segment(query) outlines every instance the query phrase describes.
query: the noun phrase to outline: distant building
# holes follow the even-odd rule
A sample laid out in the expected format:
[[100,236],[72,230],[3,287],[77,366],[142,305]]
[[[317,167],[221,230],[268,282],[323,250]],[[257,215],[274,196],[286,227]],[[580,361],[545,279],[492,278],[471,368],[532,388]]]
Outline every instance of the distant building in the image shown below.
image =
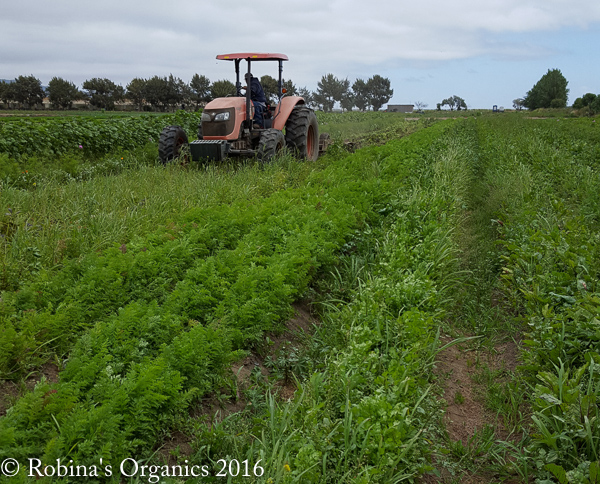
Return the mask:
[[408,104],[394,105],[388,104],[386,111],[389,112],[410,113],[412,113],[414,108],[414,104]]

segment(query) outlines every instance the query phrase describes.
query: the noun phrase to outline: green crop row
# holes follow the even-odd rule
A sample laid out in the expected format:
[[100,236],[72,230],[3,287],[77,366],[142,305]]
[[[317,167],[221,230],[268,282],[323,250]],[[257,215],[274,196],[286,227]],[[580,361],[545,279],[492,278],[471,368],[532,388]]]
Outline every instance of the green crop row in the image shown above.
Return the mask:
[[80,153],[87,157],[98,156],[119,150],[123,151],[142,146],[148,142],[157,143],[161,130],[168,125],[182,125],[191,137],[195,137],[200,119],[200,113],[178,112],[161,116],[144,115],[135,117],[98,119],[91,117],[63,118],[45,118],[41,120],[16,119],[0,122],[0,155],[3,162],[7,162],[11,159],[19,160],[24,157],[36,157],[41,156],[48,158],[69,154]]
[[458,280],[456,243],[453,239],[453,230],[459,218],[470,176],[466,156],[471,139],[460,130],[451,129],[444,137],[437,131],[424,130],[403,140],[391,142],[383,147],[360,150],[352,158],[385,179],[395,180],[396,189],[388,193],[386,204],[379,210],[387,216],[356,232],[347,244],[329,284],[329,296],[324,299],[320,325],[303,360],[296,360],[282,351],[273,366],[295,365],[302,377],[295,381],[298,386],[293,400],[280,402],[268,397],[265,405],[253,399],[249,417],[232,418],[220,423],[202,426],[194,441],[198,450],[191,459],[209,465],[220,456],[265,463],[264,483],[327,482],[384,483],[414,480],[431,469],[432,441],[437,440],[437,426],[441,411],[430,386],[435,355],[439,349],[438,328],[450,304]]
[[[48,461],[67,456],[82,465],[117,462],[128,456],[138,456],[150,450],[166,426],[189,407],[192,401],[218,385],[231,360],[239,355],[238,350],[258,343],[264,331],[273,331],[289,316],[291,303],[300,296],[319,273],[334,262],[337,251],[366,220],[374,222],[384,215],[389,198],[410,175],[410,163],[397,163],[384,171],[379,164],[382,153],[372,152],[366,164],[364,157],[331,156],[330,165],[310,175],[303,187],[279,191],[264,199],[237,200],[230,205],[215,205],[190,211],[167,231],[161,230],[132,240],[127,244],[67,262],[61,271],[42,270],[36,278],[17,292],[3,294],[1,305],[3,372],[17,374],[46,358],[50,349],[60,355],[68,354],[59,383],[40,382],[33,391],[20,399],[0,421],[0,455],[21,459],[37,455]],[[404,160],[416,162],[427,145],[444,130],[440,125],[402,146]]]
[[600,451],[600,316],[600,235],[600,214],[598,196],[600,192],[600,138],[597,127],[591,120],[525,120],[499,121],[483,123],[478,127],[484,162],[491,168],[489,176],[494,186],[494,195],[504,201],[497,214],[496,225],[502,257],[502,279],[505,290],[519,310],[525,326],[523,364],[523,373],[530,387],[523,391],[531,395],[532,430],[524,453],[516,461],[540,479],[556,478],[561,482],[594,482]]

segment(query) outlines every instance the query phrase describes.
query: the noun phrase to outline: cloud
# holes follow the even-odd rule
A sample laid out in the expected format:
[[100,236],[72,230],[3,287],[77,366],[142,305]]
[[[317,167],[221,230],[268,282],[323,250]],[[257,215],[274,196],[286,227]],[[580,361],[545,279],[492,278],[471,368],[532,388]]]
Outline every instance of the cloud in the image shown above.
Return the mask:
[[315,80],[328,71],[343,78],[363,65],[366,78],[373,74],[369,69],[404,62],[427,63],[470,58],[487,55],[499,59],[528,59],[552,55],[552,50],[541,45],[516,43],[503,39],[504,34],[553,31],[567,27],[586,28],[600,21],[600,2],[585,0],[468,0],[377,1],[307,0],[296,6],[270,0],[256,0],[252,5],[226,0],[216,2],[177,0],[172,2],[107,0],[99,4],[68,0],[49,3],[38,0],[5,3],[0,21],[0,43],[4,46],[2,78],[33,73],[46,82],[54,75],[62,76],[79,83],[89,77],[107,77],[124,83],[135,77],[175,74],[188,81],[196,71],[214,80],[231,76],[231,65],[219,66],[215,61],[215,54],[240,51],[284,52],[292,59],[285,67],[284,75],[295,80],[297,85],[316,85]]

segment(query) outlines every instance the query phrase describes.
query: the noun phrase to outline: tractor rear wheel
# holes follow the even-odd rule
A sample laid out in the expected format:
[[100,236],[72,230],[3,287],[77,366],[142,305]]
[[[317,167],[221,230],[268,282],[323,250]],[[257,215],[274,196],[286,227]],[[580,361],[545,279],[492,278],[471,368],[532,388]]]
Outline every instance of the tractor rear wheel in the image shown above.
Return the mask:
[[318,157],[319,153],[319,142],[318,123],[314,111],[301,105],[294,107],[285,125],[286,131],[285,137],[287,146],[301,158],[311,161],[315,161]]
[[258,146],[258,159],[264,163],[269,161],[280,151],[287,145],[282,131],[272,128],[266,130],[261,134]]
[[168,126],[163,129],[160,135],[158,147],[160,161],[165,164],[180,156],[184,147],[188,145],[188,138],[183,128],[179,126]]

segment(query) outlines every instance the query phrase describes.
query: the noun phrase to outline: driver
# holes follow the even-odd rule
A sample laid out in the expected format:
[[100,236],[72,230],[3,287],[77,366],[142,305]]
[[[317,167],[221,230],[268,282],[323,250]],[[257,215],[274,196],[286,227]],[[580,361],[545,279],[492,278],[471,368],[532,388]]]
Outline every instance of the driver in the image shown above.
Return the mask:
[[258,78],[255,77],[250,74],[246,74],[247,85],[249,85],[251,90],[251,99],[254,105],[255,111],[254,115],[253,122],[261,128],[264,128],[264,119],[263,115],[266,108],[266,97],[263,89]]

